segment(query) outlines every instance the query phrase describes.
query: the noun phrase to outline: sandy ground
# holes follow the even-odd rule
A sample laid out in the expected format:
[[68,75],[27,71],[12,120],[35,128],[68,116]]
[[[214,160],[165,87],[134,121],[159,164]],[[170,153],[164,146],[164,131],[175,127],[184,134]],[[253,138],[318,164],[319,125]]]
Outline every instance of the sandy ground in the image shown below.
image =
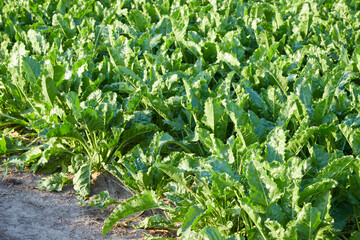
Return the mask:
[[[143,239],[149,235],[165,236],[165,233],[151,232],[142,229],[138,230],[131,227],[116,226],[103,238],[101,234],[104,221],[110,214],[115,205],[103,211],[95,207],[80,207],[71,186],[66,186],[63,192],[47,192],[36,189],[36,185],[43,175],[36,175],[25,172],[19,172],[13,168],[6,176],[0,176],[0,239],[5,240],[13,240],[17,239],[21,240],[62,239],[82,239],[86,240],[97,239]],[[109,191],[111,197],[119,201],[127,200],[131,195],[117,180],[110,175],[105,174],[98,177],[94,183],[91,190],[93,195],[105,190]],[[128,224],[129,226],[140,222],[145,217],[141,216]],[[145,212],[145,216],[151,214]]]

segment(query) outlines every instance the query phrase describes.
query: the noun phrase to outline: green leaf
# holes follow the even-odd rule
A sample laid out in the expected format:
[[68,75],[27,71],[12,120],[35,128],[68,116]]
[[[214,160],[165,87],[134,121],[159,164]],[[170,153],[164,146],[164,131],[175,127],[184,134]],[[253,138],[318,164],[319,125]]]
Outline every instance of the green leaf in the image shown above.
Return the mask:
[[170,18],[169,18],[166,16],[164,16],[161,21],[160,21],[158,26],[159,26],[156,30],[157,33],[161,33],[164,37],[165,36],[170,33],[172,32],[172,24]]
[[344,227],[345,229],[347,224],[348,224],[349,218],[351,215],[352,217],[354,213],[353,209],[353,205],[347,201],[341,201],[332,209],[331,210],[331,216],[334,218],[333,229],[337,231],[343,231]]
[[285,158],[286,140],[286,132],[280,127],[276,127],[269,133],[267,137],[266,148],[266,153],[265,157],[269,162],[274,161],[284,162]]
[[264,99],[268,106],[272,114],[274,122],[278,117],[280,112],[284,105],[284,101],[283,97],[277,87],[270,86],[267,91],[267,94],[265,99]]
[[29,82],[36,83],[38,78],[42,71],[39,63],[34,59],[30,57],[23,57],[23,59],[22,63],[23,69],[27,76],[27,79]]
[[158,130],[158,128],[156,125],[152,124],[146,124],[135,122],[131,127],[123,132],[120,139],[121,143],[121,147],[123,147],[128,144],[129,144],[132,142],[139,140],[140,137],[148,133]]
[[356,240],[360,239],[360,232],[358,231],[355,232],[354,231],[349,239],[350,240]]
[[333,218],[329,215],[331,204],[331,191],[329,190],[327,191],[325,191],[318,195],[316,198],[315,204],[313,206],[317,208],[320,212],[321,214],[320,219],[321,217],[322,222],[328,224],[328,226],[331,226],[333,222]]
[[135,228],[144,229],[163,229],[171,227],[171,228],[175,228],[171,222],[171,221],[164,219],[162,215],[158,214],[156,214],[156,215],[145,218],[140,224],[140,225]]
[[[269,74],[278,85],[282,91],[284,96],[287,96],[288,85],[288,81],[287,80],[282,74],[282,73],[281,69],[277,68],[275,64],[275,66],[272,70],[265,67],[260,61],[260,65],[257,61],[255,65],[262,69]],[[268,54],[271,55],[271,51],[269,51]],[[274,46],[276,46],[275,44]]]
[[58,91],[53,80],[51,78],[43,77],[42,80],[42,92],[46,100],[51,106],[53,109],[55,102],[56,96],[58,95]]
[[202,122],[207,126],[215,133],[215,130],[218,123],[220,119],[224,112],[222,106],[213,98],[211,97],[206,100],[205,105],[204,116]]
[[301,240],[309,240],[316,239],[318,228],[321,223],[321,213],[318,209],[313,207],[310,203],[308,203],[304,205],[304,206],[298,214],[298,216],[296,222],[297,237]]
[[69,181],[67,177],[63,174],[56,173],[44,179],[40,180],[37,186],[38,189],[49,191],[62,191],[63,186]]
[[205,235],[208,238],[206,239],[213,240],[224,240],[226,239],[220,232],[217,228],[213,227],[207,227],[200,232]]
[[[256,133],[256,135],[250,133],[254,138],[257,134],[257,140],[253,139],[254,142],[256,142],[262,143],[266,140],[267,136],[271,130],[275,127],[275,124],[263,118],[260,119],[255,113],[249,110],[249,117],[251,121],[251,123],[254,129],[253,131]],[[246,131],[250,132],[249,130]]]
[[291,240],[295,240],[299,239],[297,237],[296,220],[293,220],[289,222],[286,226],[285,237],[284,239],[289,240],[287,239]]
[[264,223],[265,226],[270,230],[269,235],[270,236],[274,239],[285,239],[285,230],[281,224],[276,221],[270,220],[268,217]]
[[54,127],[52,128],[45,128],[41,131],[39,135],[48,139],[52,138],[53,137],[58,137],[71,138],[75,140],[80,140],[78,141],[83,142],[84,140],[83,136],[77,132],[77,129],[75,129],[74,125],[66,123],[62,123],[62,124],[52,126]]
[[44,36],[32,29],[29,29],[28,33],[27,31],[27,35],[32,46],[32,50],[36,52],[38,54],[45,54],[49,48],[49,43],[47,42],[46,41]]
[[[271,202],[275,202],[284,194],[279,188],[273,177],[268,173],[267,168],[271,168],[265,163],[267,162],[261,163],[255,159],[247,165],[248,169],[247,170],[248,178],[253,178],[253,180],[248,180],[251,190],[251,195],[254,196],[262,198],[266,201],[266,206],[268,206]],[[261,204],[261,201],[256,203]]]
[[130,94],[135,92],[135,88],[131,85],[129,83],[123,82],[116,82],[114,83],[108,84],[103,87],[103,92],[111,91],[121,93],[125,93]]
[[258,138],[258,137],[254,131],[250,120],[248,115],[241,107],[234,103],[226,100],[223,103],[226,113],[229,115],[235,126],[236,131],[245,147],[250,145],[253,143],[257,142]]
[[245,211],[260,233],[263,238],[263,239],[267,239],[265,235],[264,230],[262,224],[261,218],[256,212],[254,209],[254,207],[252,206],[250,198],[242,198],[244,199],[239,199],[240,206],[241,206],[244,211]]
[[358,190],[358,186],[360,186],[360,168],[354,166],[352,169],[353,174],[350,177],[350,189],[351,193],[356,200],[360,202],[360,192]]
[[[287,222],[289,218],[288,217],[284,211],[284,207],[287,208],[286,204],[285,204],[282,202],[277,202],[279,203],[272,202],[268,207],[266,210],[266,218],[279,224],[281,225],[279,226],[285,227]],[[287,188],[286,190],[288,190]],[[276,223],[275,225],[277,225]]]
[[134,93],[129,96],[129,99],[126,106],[126,113],[129,114],[133,114],[134,110],[135,111],[142,99],[144,94],[142,90],[139,87]]
[[152,153],[153,155],[154,156],[155,156],[161,153],[162,148],[166,145],[171,143],[178,144],[171,135],[165,132],[160,132],[155,133],[153,138],[148,148],[148,152]]
[[[10,158],[9,163],[12,164],[16,165],[16,167],[20,170],[21,170],[26,166],[28,166],[34,163],[37,159],[41,157],[43,152],[42,151],[41,146],[34,146],[29,150],[22,154],[21,155],[20,157],[16,156],[16,155]],[[36,169],[32,169],[33,173]]]
[[140,87],[144,84],[142,84],[142,79],[138,76],[136,75],[134,71],[130,70],[130,69],[120,65],[117,65],[111,54],[110,49],[108,49],[111,58],[112,64],[117,68],[115,69],[118,73],[127,77],[126,80],[135,88]]
[[283,126],[284,130],[288,126],[290,119],[294,118],[294,119],[298,125],[306,121],[309,117],[307,110],[305,106],[301,101],[298,96],[292,93],[291,93],[287,100],[286,104],[284,106],[281,110],[279,116],[277,120],[277,125],[279,126]]
[[255,165],[251,162],[250,162],[247,168],[247,180],[251,190],[250,194],[251,198],[255,203],[260,204],[265,206],[269,204],[269,200],[267,195],[266,188],[265,184],[261,181],[261,177],[260,174],[255,167]]
[[306,200],[309,198],[314,198],[318,196],[320,194],[327,191],[332,189],[336,187],[337,183],[335,180],[329,179],[320,179],[322,180],[313,183],[309,185],[307,185],[303,192],[300,192],[300,195],[299,204],[301,204]]
[[175,181],[185,186],[187,185],[187,182],[184,175],[184,172],[180,170],[176,167],[167,165],[166,164],[162,164],[156,163],[155,166],[159,168],[161,170],[171,178]]
[[134,9],[130,11],[128,15],[129,20],[138,30],[142,32],[146,31],[146,30],[148,26],[148,17],[143,13],[140,11],[136,9]]
[[328,102],[329,102],[328,98],[327,98],[320,100],[316,105],[314,110],[313,117],[314,122],[319,125],[322,123],[323,119],[323,118],[328,111],[329,110],[328,106]]
[[7,144],[7,142],[5,138],[6,137],[2,137],[0,140],[0,154],[3,155],[7,153],[8,151]]
[[344,157],[332,159],[326,167],[325,167],[320,171],[319,171],[314,180],[315,181],[320,181],[323,179],[329,178],[329,179],[338,177],[338,176],[347,172],[345,171],[357,161],[358,160],[350,156],[342,156]]
[[232,70],[239,74],[240,74],[240,65],[241,65],[239,61],[236,57],[231,54],[227,52],[218,52],[218,61],[222,61],[226,63]]
[[360,153],[360,129],[356,128],[354,129],[351,127],[342,123],[342,124],[339,125],[339,127],[341,131],[345,137],[347,141],[351,147],[354,155],[359,155]]
[[118,204],[119,202],[110,197],[109,192],[106,190],[95,196],[90,203],[86,203],[82,202],[79,204],[82,206],[94,206],[100,208],[101,210],[105,210],[107,207],[108,206],[112,204]]
[[52,25],[55,26],[59,26],[59,27],[61,31],[67,39],[70,39],[74,37],[76,33],[76,31],[74,21],[68,14],[63,15],[59,13],[57,13],[52,16]]
[[[0,139],[0,156],[7,155],[12,154],[10,153],[15,153],[23,149],[21,148],[23,147],[17,147],[16,141],[13,141],[15,140],[5,136],[1,138]],[[23,150],[26,150],[26,146],[25,149]],[[28,147],[27,149],[29,149]]]
[[178,235],[179,234],[183,233],[191,229],[195,228],[195,227],[197,223],[205,212],[201,207],[197,206],[191,206],[187,212],[184,218],[184,220],[182,226],[178,231]]
[[146,191],[142,193],[134,196],[126,201],[119,204],[105,221],[103,228],[103,236],[113,227],[115,223],[124,218],[134,213],[136,213],[142,211],[159,208],[164,205],[158,201],[154,192],[152,191]]
[[76,194],[79,199],[86,199],[89,197],[90,193],[90,188],[91,168],[91,161],[87,161],[81,166],[74,176],[73,180],[74,188],[75,192],[76,190]]
[[313,136],[313,135],[318,129],[318,127],[307,127],[309,128],[300,127],[295,133],[294,135],[289,141],[286,148],[288,150],[294,154],[296,156],[298,155],[304,146],[304,145],[308,143],[309,138]]
[[300,21],[299,26],[300,33],[303,39],[305,39],[307,36],[310,30],[310,28],[312,21],[312,15],[311,7],[310,3],[303,3],[301,10],[298,17]]
[[257,204],[261,205],[265,207],[269,205],[272,202],[281,197],[282,193],[276,183],[269,175],[266,170],[265,163],[260,163],[256,158],[257,155],[253,154],[251,158],[252,160],[247,163],[246,173],[247,181],[250,187],[250,195],[253,202]]
[[93,132],[97,130],[105,130],[104,121],[104,117],[101,112],[89,107],[82,112],[81,113],[82,120],[85,122],[87,131]]
[[224,139],[226,138],[226,134],[228,119],[227,115],[225,113],[224,109],[220,104],[217,99],[211,98],[210,96],[205,103],[204,116],[202,120],[204,124],[210,128],[217,138]]
[[18,70],[22,67],[22,63],[24,58],[27,54],[28,52],[25,47],[24,43],[20,41],[17,41],[13,46],[11,51],[10,66],[8,67],[13,68],[14,68]]
[[258,116],[264,117],[266,118],[268,117],[270,112],[267,105],[257,92],[252,89],[253,88],[246,87],[246,92],[249,94],[251,102],[250,101],[252,108],[251,110],[258,114]]

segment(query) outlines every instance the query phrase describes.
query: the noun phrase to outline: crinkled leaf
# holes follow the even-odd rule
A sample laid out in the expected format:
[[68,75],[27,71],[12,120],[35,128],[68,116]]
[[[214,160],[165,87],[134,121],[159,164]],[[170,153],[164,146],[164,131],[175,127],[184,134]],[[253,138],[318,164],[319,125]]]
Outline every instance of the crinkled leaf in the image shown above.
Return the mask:
[[269,133],[267,137],[266,148],[266,157],[269,162],[273,161],[277,161],[282,162],[284,161],[286,145],[286,133],[282,128],[278,127],[276,127]]
[[292,138],[291,138],[287,144],[287,145],[286,149],[293,153],[295,156],[298,155],[301,150],[308,142],[309,138],[311,138],[318,129],[318,127],[307,127],[309,128],[302,129],[302,128],[297,131],[296,132]]
[[195,227],[197,223],[200,219],[201,217],[204,213],[205,212],[201,207],[197,206],[193,206],[189,208],[184,218],[184,220],[181,228],[179,229],[178,234],[185,232],[190,229]]
[[336,187],[337,183],[335,180],[329,179],[322,179],[322,180],[315,182],[307,186],[306,187],[303,192],[300,192],[300,197],[299,201],[300,205],[302,203],[309,198],[313,198],[318,197],[316,196],[322,193],[322,192],[330,190]]
[[122,145],[128,144],[131,142],[135,141],[143,135],[158,130],[158,128],[156,125],[152,124],[147,124],[139,123],[135,122],[131,127],[123,132],[120,139]]
[[140,31],[144,32],[147,28],[148,24],[148,17],[143,13],[140,11],[136,9],[132,9],[128,15],[130,22],[132,22],[136,28]]
[[64,175],[62,174],[56,173],[44,179],[40,180],[40,181],[37,186],[38,189],[49,191],[62,191],[63,186],[68,182],[68,178]]
[[303,122],[307,120],[309,117],[307,110],[305,106],[301,101],[298,96],[292,93],[291,93],[287,100],[286,104],[284,106],[281,110],[278,118],[276,121],[278,126],[281,126],[285,128],[288,126],[290,119],[294,118],[299,125]]
[[165,164],[161,164],[157,163],[155,166],[157,167],[165,173],[171,178],[175,181],[183,185],[184,186],[186,186],[187,182],[183,171],[179,170],[177,167],[171,166]]
[[88,161],[83,164],[75,174],[73,179],[74,189],[76,192],[77,197],[80,199],[86,199],[89,197],[90,193],[90,189],[91,169],[91,163],[92,162]]
[[226,101],[223,102],[226,112],[230,117],[234,124],[237,132],[242,141],[244,146],[247,146],[252,144],[253,143],[257,142],[258,138],[258,137],[254,131],[250,120],[248,115],[241,107],[236,104],[232,102]]
[[319,172],[316,176],[314,180],[315,181],[321,181],[322,179],[331,178],[329,179],[334,178],[342,174],[357,160],[351,156],[343,156],[345,157],[338,158],[331,160],[329,164],[320,171]]
[[171,221],[164,219],[160,214],[156,214],[156,215],[145,218],[140,224],[140,225],[135,228],[150,229],[162,229],[167,228],[169,227],[174,228],[173,223],[172,225]]
[[349,126],[344,124],[340,124],[339,127],[341,131],[345,137],[347,141],[351,147],[355,156],[360,154],[360,129],[357,128],[353,129],[353,128]]
[[119,204],[105,221],[103,228],[103,236],[113,227],[115,223],[131,214],[136,213],[142,211],[154,209],[159,208],[163,206],[163,204],[158,201],[154,192],[152,191],[146,191],[142,193],[134,196],[126,201]]
[[269,236],[270,236],[274,239],[284,239],[285,231],[284,227],[279,223],[276,221],[272,221],[274,220],[267,219],[264,223],[265,226],[270,230],[269,232]]
[[68,124],[64,123],[62,124],[56,125],[52,128],[47,128],[43,129],[40,133],[40,135],[49,139],[53,137],[66,137],[75,139],[81,141],[83,141],[83,136],[77,132],[77,131],[72,124]]
[[204,124],[210,128],[215,135],[216,136],[220,138],[225,138],[227,123],[227,115],[225,119],[224,113],[224,109],[223,108],[217,100],[211,97],[207,99],[205,103],[204,116],[202,120]]
[[23,57],[22,65],[27,77],[27,79],[29,82],[36,83],[39,76],[41,72],[42,71],[39,63],[34,59],[30,57]]
[[247,179],[250,189],[250,194],[252,201],[258,204],[265,206],[269,205],[270,202],[267,191],[266,186],[262,180],[261,178],[261,174],[257,169],[254,163],[250,161],[247,167]]
[[42,80],[42,92],[47,102],[53,107],[54,107],[55,101],[56,96],[58,95],[58,91],[55,85],[54,80],[50,79],[52,78],[43,77]]
[[79,205],[84,206],[94,206],[100,208],[101,210],[105,210],[107,207],[108,206],[112,204],[116,204],[120,202],[117,202],[117,201],[110,197],[109,192],[106,190],[95,196],[90,203],[85,203],[83,202]]
[[318,209],[314,207],[309,203],[308,203],[304,205],[304,206],[298,214],[298,216],[296,222],[297,237],[301,240],[308,240],[315,239],[316,237],[318,228],[321,223],[321,213]]
[[49,47],[49,43],[46,41],[44,36],[38,32],[32,29],[28,29],[30,30],[27,33],[27,34],[32,46],[32,50],[36,52],[38,54],[43,54],[47,51]]

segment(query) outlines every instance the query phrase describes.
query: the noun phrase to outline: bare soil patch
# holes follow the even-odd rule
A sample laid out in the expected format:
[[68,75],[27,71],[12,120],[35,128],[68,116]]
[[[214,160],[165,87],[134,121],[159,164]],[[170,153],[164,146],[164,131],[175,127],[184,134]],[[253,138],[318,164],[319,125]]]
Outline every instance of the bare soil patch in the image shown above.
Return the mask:
[[[0,177],[0,239],[8,240],[19,239],[32,239],[36,240],[43,239],[85,239],[89,240],[94,239],[143,239],[149,235],[166,235],[166,233],[160,232],[150,232],[145,230],[131,228],[132,224],[137,224],[147,215],[152,213],[146,213],[133,221],[128,223],[128,227],[118,225],[108,232],[106,236],[102,238],[102,228],[104,221],[110,214],[112,210],[115,206],[110,206],[104,211],[95,207],[82,207],[78,205],[78,201],[75,197],[75,192],[71,186],[66,186],[63,192],[48,192],[37,189],[36,186],[38,182],[44,175],[20,172],[12,168],[7,175]],[[94,182],[92,189],[93,196],[105,190],[109,191],[111,197],[119,201],[123,201],[132,196],[121,183],[114,178],[109,174],[101,174]]]

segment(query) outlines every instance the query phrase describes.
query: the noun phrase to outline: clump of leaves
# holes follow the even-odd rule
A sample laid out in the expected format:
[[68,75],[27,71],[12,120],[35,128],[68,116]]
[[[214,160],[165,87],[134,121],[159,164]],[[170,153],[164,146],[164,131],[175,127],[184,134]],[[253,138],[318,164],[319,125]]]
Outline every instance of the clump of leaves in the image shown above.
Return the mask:
[[[105,209],[110,203],[119,205],[104,223],[104,235],[118,221],[131,214],[157,208],[162,209],[165,214],[150,217],[140,226],[144,228],[161,228],[175,230],[182,239],[356,239],[359,232],[359,197],[356,189],[359,184],[360,118],[359,53],[359,5],[354,1],[283,1],[274,3],[219,0],[209,1],[180,0],[138,1],[40,1],[24,0],[20,4],[10,1],[0,3],[0,61],[0,114],[1,122],[0,155],[16,154],[3,161],[6,166],[15,165],[20,169],[29,166],[33,172],[40,169],[54,174],[39,183],[39,189],[60,190],[63,185],[72,182],[79,198],[83,200],[89,196],[92,173],[108,171],[135,193],[134,197],[120,204],[104,191],[87,205]],[[9,136],[7,130],[15,126],[30,130],[32,139],[40,139],[44,144],[36,145]]]

